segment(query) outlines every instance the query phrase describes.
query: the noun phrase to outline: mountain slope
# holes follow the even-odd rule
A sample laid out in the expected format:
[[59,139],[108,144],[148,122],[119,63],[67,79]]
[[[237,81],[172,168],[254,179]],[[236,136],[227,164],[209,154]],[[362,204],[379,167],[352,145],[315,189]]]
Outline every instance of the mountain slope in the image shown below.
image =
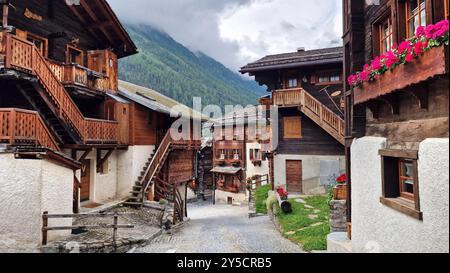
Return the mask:
[[173,39],[168,35],[149,26],[141,25],[127,25],[126,27],[139,49],[139,54],[121,60],[119,64],[120,78],[124,80],[156,90],[184,104],[192,106],[192,97],[201,97],[203,106],[210,104],[222,105],[233,104],[231,105],[241,104],[245,106],[249,104],[257,104],[257,98],[266,93],[264,88],[259,86],[253,81],[244,79],[213,59],[202,53],[194,53]]

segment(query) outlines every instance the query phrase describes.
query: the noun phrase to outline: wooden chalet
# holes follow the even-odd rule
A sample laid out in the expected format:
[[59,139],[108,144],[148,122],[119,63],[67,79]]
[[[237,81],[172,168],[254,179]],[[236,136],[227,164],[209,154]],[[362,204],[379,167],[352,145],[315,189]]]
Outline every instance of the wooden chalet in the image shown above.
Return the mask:
[[268,164],[267,159],[263,157],[262,146],[271,138],[270,123],[266,115],[258,106],[239,109],[227,114],[220,119],[212,120],[204,125],[212,129],[214,135],[213,140],[212,151],[213,167],[211,171],[213,175],[214,189],[214,200],[219,202],[232,204],[245,202],[248,194],[246,182],[248,177],[268,175]]
[[[422,49],[420,45],[413,44],[415,52],[411,59],[394,67],[375,79],[356,85],[349,82],[344,82],[346,113],[346,160],[349,192],[348,205],[348,220],[351,224],[352,251],[363,252],[368,242],[378,242],[380,252],[448,252],[448,173],[449,101],[448,46],[430,44],[430,49]],[[392,50],[395,54],[416,37],[416,29],[449,20],[449,0],[395,0],[363,1],[343,0],[344,34],[344,78],[348,77],[365,69],[365,63],[376,69],[371,60]],[[397,234],[387,238],[384,234]]]
[[343,76],[342,69],[343,51],[341,47],[331,48],[307,51],[301,47],[297,52],[267,56],[242,68],[241,73],[247,73],[262,85],[266,85],[271,95],[260,99],[260,104],[273,106],[278,117],[272,117],[274,125],[275,119],[279,120],[277,126],[272,126],[274,133],[273,147],[267,152],[272,153],[271,160],[271,175],[276,184],[286,186],[289,192],[306,193],[317,190],[324,182],[320,177],[325,175],[319,171],[321,161],[332,161],[334,173],[340,173],[343,150],[345,125],[344,121],[343,94]]
[[0,31],[0,149],[14,153],[18,156],[25,154],[28,159],[33,152],[39,158],[44,149],[60,162],[81,171],[74,172],[73,209],[77,212],[81,202],[91,207],[116,199],[129,199],[130,203],[142,203],[146,200],[164,198],[176,204],[177,218],[182,219],[185,214],[184,192],[180,193],[176,187],[195,177],[194,158],[195,152],[199,147],[199,141],[194,141],[191,134],[189,139],[174,140],[168,132],[170,127],[179,116],[171,116],[171,108],[178,103],[153,91],[122,82],[119,89],[118,70],[118,60],[137,53],[137,49],[106,0],[75,1],[1,0],[0,5],[2,24]]

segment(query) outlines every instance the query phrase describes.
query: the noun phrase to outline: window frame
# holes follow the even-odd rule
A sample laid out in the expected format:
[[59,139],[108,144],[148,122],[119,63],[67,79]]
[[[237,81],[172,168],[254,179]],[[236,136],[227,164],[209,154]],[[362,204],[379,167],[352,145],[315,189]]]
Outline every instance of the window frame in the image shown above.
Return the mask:
[[[316,74],[316,80],[315,85],[334,85],[343,83],[343,78],[342,71],[336,70],[329,70],[325,71],[318,71]],[[335,77],[339,77],[337,81],[331,79]],[[321,80],[324,79],[325,79],[325,81]]]
[[[428,23],[429,13],[429,8],[427,4],[427,0],[414,0],[412,1],[417,1],[418,5],[419,6],[415,9],[418,9],[417,13],[410,14],[410,0],[406,0],[405,3],[405,7],[406,29],[406,38],[410,38],[414,36],[417,28],[418,27],[422,25],[422,19],[421,14],[423,10],[425,13],[425,22],[424,26],[426,26],[429,22]],[[416,16],[417,18],[418,16],[418,24],[419,25],[415,26],[415,29],[411,31],[414,33],[409,33],[411,32],[410,25],[410,21],[414,20]],[[422,9],[422,5],[423,3],[423,7]]]
[[[76,47],[71,45],[67,45],[66,50],[66,63],[69,64],[77,64],[81,66],[84,66],[84,51]],[[74,51],[79,53],[80,54],[81,64],[76,62],[72,62],[70,61],[71,57],[71,51]]]
[[[408,215],[419,220],[423,220],[423,216],[420,205],[420,197],[418,171],[418,151],[402,150],[395,150],[383,149],[378,152],[381,157],[382,181],[382,195],[380,198],[380,202],[384,205],[398,211]],[[407,194],[402,188],[402,180],[410,179],[411,177],[403,176],[401,163],[406,161],[411,162],[413,167],[412,172],[414,184],[413,183],[414,195]]]
[[[394,27],[393,23],[392,18],[390,14],[383,19],[382,19],[378,26],[379,26],[379,42],[380,54],[383,54],[393,49],[394,43],[395,45],[394,38]],[[387,25],[388,29],[388,33],[387,35],[385,30],[386,30],[385,26]],[[387,48],[384,47],[384,42],[386,42],[386,44]]]
[[448,20],[449,18],[449,1],[447,0],[443,0],[444,2],[444,18]]
[[[45,38],[35,34],[28,32],[26,32],[27,36],[27,41],[28,41],[34,44],[39,50],[42,55],[46,58],[48,57],[48,39]],[[38,41],[40,42],[42,46],[40,47],[37,46],[33,41]],[[31,39],[32,41],[30,41]]]

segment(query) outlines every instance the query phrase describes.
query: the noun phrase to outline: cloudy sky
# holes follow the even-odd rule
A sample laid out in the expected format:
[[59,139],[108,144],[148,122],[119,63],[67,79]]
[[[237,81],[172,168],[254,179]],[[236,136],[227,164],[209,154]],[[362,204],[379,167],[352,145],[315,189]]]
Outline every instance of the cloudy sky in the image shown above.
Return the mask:
[[108,0],[122,21],[134,23],[146,23],[162,29],[179,42],[193,50],[201,51],[216,59],[233,70],[237,71],[239,67],[267,55],[294,51],[299,47],[310,49],[341,45],[342,27],[341,0],[195,0]]

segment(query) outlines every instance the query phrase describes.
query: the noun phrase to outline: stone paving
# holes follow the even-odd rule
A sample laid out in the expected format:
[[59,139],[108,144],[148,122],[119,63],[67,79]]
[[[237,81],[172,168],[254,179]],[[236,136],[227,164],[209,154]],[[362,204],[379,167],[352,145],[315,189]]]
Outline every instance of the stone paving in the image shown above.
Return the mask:
[[271,221],[268,216],[253,218],[248,218],[248,207],[244,206],[240,207],[225,205],[219,205],[213,206],[210,201],[204,202],[200,201],[189,206],[188,210],[190,221],[173,234],[164,234],[156,238],[146,246],[135,249],[133,253],[300,253],[304,251],[297,245],[286,239],[280,234]]
[[[152,239],[153,237],[158,236],[161,230],[159,222],[161,218],[161,211],[146,207],[137,209],[126,207],[115,207],[105,212],[112,213],[116,212],[122,215],[118,217],[118,225],[129,224],[134,225],[134,229],[119,229],[117,235],[117,245],[118,249],[114,249],[112,238],[113,233],[112,229],[103,229],[93,230],[77,235],[73,235],[64,240],[50,243],[47,247],[42,247],[42,252],[87,252],[91,253],[102,252],[126,252],[135,244],[142,244]],[[112,224],[113,218],[108,217],[104,218],[81,217],[74,220],[74,225],[81,226]]]

